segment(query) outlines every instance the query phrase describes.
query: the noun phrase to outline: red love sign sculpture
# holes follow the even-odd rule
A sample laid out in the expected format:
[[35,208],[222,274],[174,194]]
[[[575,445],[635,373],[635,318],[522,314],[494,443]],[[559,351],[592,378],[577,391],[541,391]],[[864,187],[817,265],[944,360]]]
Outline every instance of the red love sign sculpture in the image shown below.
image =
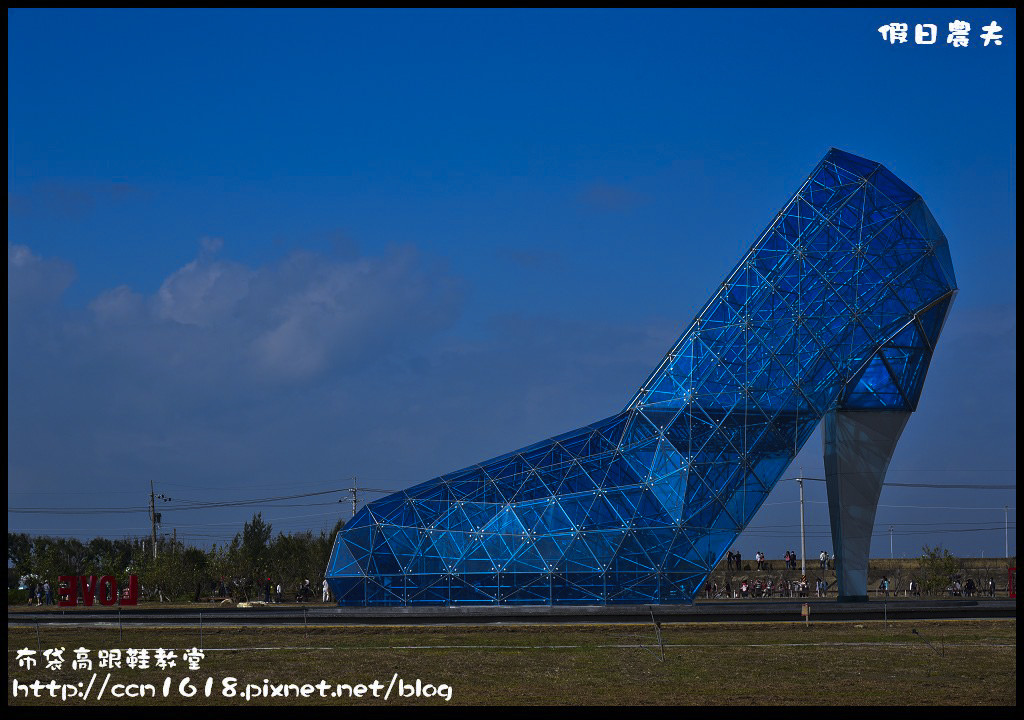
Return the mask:
[[94,575],[84,576],[59,576],[57,589],[58,605],[64,607],[77,606],[79,589],[80,589],[84,606],[92,606],[95,598],[103,606],[111,606],[120,602],[121,605],[137,605],[138,595],[138,576],[133,574],[129,576],[128,588],[124,592],[119,594],[117,581],[113,576],[107,575],[98,578]]

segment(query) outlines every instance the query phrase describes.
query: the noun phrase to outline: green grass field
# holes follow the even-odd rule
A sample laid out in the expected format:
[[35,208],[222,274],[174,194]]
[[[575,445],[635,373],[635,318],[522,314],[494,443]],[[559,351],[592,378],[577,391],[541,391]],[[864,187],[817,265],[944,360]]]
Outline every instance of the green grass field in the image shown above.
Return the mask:
[[[676,624],[662,626],[664,660],[652,625],[393,627],[228,628],[206,628],[202,637],[205,656],[198,671],[188,671],[180,659],[174,669],[113,669],[105,698],[95,700],[107,671],[96,668],[98,649],[167,647],[178,652],[201,643],[197,629],[127,627],[118,643],[118,628],[39,627],[39,648],[65,647],[63,671],[19,668],[17,650],[37,647],[36,628],[8,628],[8,704],[62,704],[61,698],[13,696],[13,681],[73,684],[82,693],[93,672],[70,669],[75,648],[88,647],[98,676],[87,704],[246,704],[244,697],[222,695],[224,678],[235,677],[239,694],[252,682],[263,694],[263,683],[329,684],[332,693],[336,684],[382,683],[376,699],[369,690],[363,698],[325,697],[254,697],[248,704],[321,704],[446,703],[441,699],[382,697],[392,678],[451,687],[451,704],[826,705],[1016,705],[1016,621],[996,620],[863,622],[824,623]],[[142,700],[110,697],[115,684],[152,683],[157,697]],[[180,680],[188,675],[200,693],[184,699],[178,693]],[[210,698],[203,695],[207,678],[212,678]],[[170,677],[169,696],[163,697],[164,681]],[[80,697],[66,700],[71,704],[85,704]]]

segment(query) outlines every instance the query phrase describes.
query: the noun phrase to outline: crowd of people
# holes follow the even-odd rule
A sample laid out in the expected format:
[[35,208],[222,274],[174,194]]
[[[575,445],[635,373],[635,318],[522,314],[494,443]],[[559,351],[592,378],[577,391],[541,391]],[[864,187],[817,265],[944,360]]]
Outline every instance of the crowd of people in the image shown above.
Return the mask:
[[[836,557],[825,550],[821,550],[817,557],[820,574],[811,582],[806,574],[801,574],[799,578],[786,577],[789,571],[798,570],[798,556],[795,551],[787,550],[783,557],[785,572],[772,578],[773,567],[762,551],[754,552],[754,563],[743,566],[741,552],[729,550],[726,556],[726,568],[730,574],[722,585],[713,576],[705,583],[704,593],[707,598],[735,598],[810,597],[812,592],[817,598],[827,598],[835,589],[835,581],[829,582],[826,572],[836,568]],[[950,597],[996,597],[997,589],[995,580],[991,577],[981,580],[954,576],[945,591]],[[899,594],[903,596],[920,597],[922,593],[921,583],[911,578],[905,586],[902,580],[895,584],[884,574],[875,590],[879,597]],[[768,572],[768,576],[738,579],[731,575],[736,572]]]
[[[219,598],[239,600],[253,598],[252,582],[221,577],[213,586],[213,599]],[[57,604],[55,597],[55,587],[47,580],[23,579],[28,598],[28,605],[40,606]],[[285,603],[284,590],[281,582],[274,583],[268,576],[262,585],[264,603]],[[296,588],[294,598],[295,602],[313,602],[315,598],[315,587],[307,578]],[[330,602],[331,594],[327,580],[323,579],[320,588],[320,598],[322,602]],[[198,601],[202,599],[201,588],[197,588],[194,600]]]
[[[729,550],[726,557],[727,570],[743,570],[741,563],[742,557],[740,552]],[[798,556],[795,550],[787,550],[783,556],[785,570],[796,570],[798,565]],[[835,561],[834,555],[830,555],[826,550],[822,550],[818,557],[821,570],[834,569]],[[773,569],[768,562],[764,553],[756,550],[754,557],[755,566],[757,571],[770,571]]]
[[[710,599],[722,597],[734,599],[743,598],[805,598],[810,596],[810,587],[805,575],[798,580],[775,579],[769,578],[763,579],[757,578],[752,581],[743,578],[735,587],[728,579],[721,588],[716,581],[710,580],[705,585],[705,596]],[[828,584],[823,578],[816,578],[814,590],[816,597],[827,597]]]
[[[251,583],[237,580],[227,580],[222,576],[215,587],[215,597],[228,598],[236,598],[240,596],[248,598],[256,594],[251,591]],[[268,576],[262,583],[263,601],[269,604],[281,603],[286,601],[284,589],[280,581],[275,582]],[[294,589],[294,602],[313,602],[315,598],[315,587],[307,578]],[[323,579],[321,585],[321,602],[330,602],[331,596],[327,580]]]
[[[705,585],[705,593],[708,598],[720,597],[735,598],[810,597],[812,590],[811,582],[805,574],[798,579],[768,577],[764,578],[744,579],[735,584],[729,579],[721,586],[711,578]],[[726,557],[726,566],[728,571],[754,571],[771,573],[773,569],[764,552],[755,551],[753,567],[743,567],[742,556],[739,551],[728,550]],[[816,597],[827,597],[831,585],[823,576],[825,570],[834,565],[834,557],[823,549],[818,556],[823,575],[814,579],[813,592]],[[787,550],[783,557],[785,571],[798,570],[798,554],[793,550]]]
[[56,604],[54,597],[53,588],[48,580],[41,580],[37,582],[31,582],[28,586],[28,604],[40,606],[45,605],[52,605]]
[[[996,597],[997,589],[995,579],[991,576],[986,579],[979,580],[969,577],[962,581],[959,577],[952,578],[950,584],[945,588],[945,592],[951,597]],[[913,597],[921,597],[921,583],[911,578],[907,584],[906,595]],[[890,590],[888,579],[884,576],[877,590],[879,595],[888,595]]]

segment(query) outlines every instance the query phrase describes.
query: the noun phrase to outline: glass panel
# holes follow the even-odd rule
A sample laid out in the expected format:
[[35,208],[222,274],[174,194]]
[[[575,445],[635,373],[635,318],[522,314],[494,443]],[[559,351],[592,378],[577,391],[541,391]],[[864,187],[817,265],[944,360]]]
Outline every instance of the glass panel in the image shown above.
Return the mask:
[[713,567],[755,513],[824,415],[836,408],[898,410],[917,403],[934,347],[956,290],[947,241],[920,196],[880,164],[833,148],[825,156],[696,317],[624,410],[603,420],[424,483],[369,504],[339,533],[329,566],[328,579],[341,605],[650,603],[691,601]]

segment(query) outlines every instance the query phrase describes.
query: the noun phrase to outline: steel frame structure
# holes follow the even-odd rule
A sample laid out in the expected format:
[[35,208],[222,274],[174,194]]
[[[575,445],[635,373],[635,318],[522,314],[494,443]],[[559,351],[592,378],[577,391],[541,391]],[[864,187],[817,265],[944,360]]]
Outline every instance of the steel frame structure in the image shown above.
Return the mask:
[[[754,243],[622,411],[592,424],[397,492],[363,507],[337,537],[326,576],[340,605],[587,604],[691,602],[708,575],[756,512],[819,422],[835,413],[909,413],[915,410],[935,345],[957,289],[946,239],[920,196],[880,164],[832,148]],[[840,560],[854,551],[833,511],[834,540]],[[837,463],[831,479],[849,495],[857,480]],[[897,434],[877,450],[886,457],[870,466],[883,477]],[[855,513],[869,534],[875,507],[867,490],[865,512]],[[866,594],[865,589],[846,587],[847,596]]]

